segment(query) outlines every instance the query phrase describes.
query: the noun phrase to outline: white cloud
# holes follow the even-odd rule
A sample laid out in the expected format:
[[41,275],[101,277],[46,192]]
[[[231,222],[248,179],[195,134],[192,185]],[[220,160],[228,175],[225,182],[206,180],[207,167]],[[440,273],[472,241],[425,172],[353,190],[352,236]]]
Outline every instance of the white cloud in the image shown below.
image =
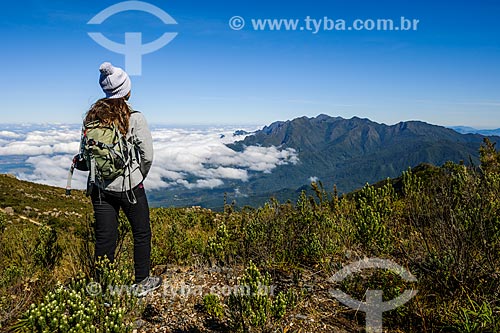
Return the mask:
[[49,129],[45,131],[39,130],[34,130],[23,135],[7,131],[1,131],[0,133],[5,132],[13,134],[8,134],[10,139],[18,139],[16,140],[2,143],[0,147],[0,156],[19,155],[26,155],[33,156],[42,155],[61,154],[66,153],[70,154],[78,151],[80,135],[79,130],[72,130],[66,127],[63,127],[59,129]]
[[[32,156],[27,158],[26,163],[33,167],[33,173],[25,173],[19,174],[19,178],[35,182],[61,187],[66,187],[67,178],[72,158],[73,155],[55,155],[51,156],[44,155]],[[75,170],[72,182],[72,187],[82,189],[86,187],[86,182],[87,174]]]
[[21,135],[17,133],[10,131],[3,130],[1,131],[0,132],[0,137],[8,139],[16,139],[21,137]]
[[248,195],[243,193],[242,194],[239,188],[235,188],[234,193],[234,195],[236,198],[241,197],[248,197]]
[[187,184],[186,187],[191,188],[214,188],[223,185],[223,181],[219,179],[200,179],[193,183]]
[[[243,139],[244,135],[236,136],[232,134],[236,128],[228,128],[194,129],[161,127],[152,129],[155,155],[153,165],[145,183],[147,189],[157,189],[175,186],[183,186],[189,189],[198,188],[213,188],[223,185],[226,180],[248,181],[251,176],[250,172],[271,173],[273,169],[280,165],[298,163],[297,153],[292,149],[280,149],[276,147],[264,147],[250,146],[239,152],[231,149],[225,145]],[[23,179],[57,186],[65,187],[67,175],[72,156],[78,152],[80,136],[79,128],[75,126],[53,126],[45,128],[28,129],[23,133],[8,131],[0,131],[0,156],[26,155],[26,164],[32,167],[32,172],[17,175]],[[83,189],[86,183],[86,173],[75,171],[73,187]],[[255,130],[246,128],[247,131]]]
[[313,176],[309,177],[308,182],[309,180],[309,183],[317,182],[319,179],[317,176]]

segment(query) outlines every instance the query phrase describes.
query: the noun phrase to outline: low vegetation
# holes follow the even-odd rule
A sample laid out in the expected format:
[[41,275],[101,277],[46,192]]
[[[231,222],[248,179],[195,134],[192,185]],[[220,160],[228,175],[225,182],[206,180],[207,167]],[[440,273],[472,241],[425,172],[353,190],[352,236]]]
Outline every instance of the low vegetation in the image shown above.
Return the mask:
[[[488,140],[480,149],[480,166],[448,163],[440,167],[423,166],[404,172],[400,178],[365,187],[344,197],[322,188],[321,183],[313,183],[314,196],[303,193],[298,201],[281,203],[271,198],[263,207],[237,209],[229,203],[219,212],[201,208],[157,208],[151,210],[153,237],[152,261],[155,268],[170,265],[218,268],[241,267],[237,287],[224,295],[208,292],[197,295],[197,308],[212,325],[197,328],[203,331],[277,332],[300,331],[306,317],[320,330],[327,331],[332,327],[343,327],[343,331],[356,331],[364,325],[364,314],[342,305],[332,297],[324,304],[319,304],[317,293],[328,294],[328,289],[339,289],[355,299],[363,300],[368,290],[383,290],[383,300],[387,301],[410,289],[419,291],[408,303],[384,314],[384,328],[391,332],[499,332],[500,325],[500,155]],[[27,332],[128,332],[137,327],[139,319],[146,320],[147,305],[108,286],[130,286],[132,270],[132,243],[130,229],[124,217],[120,218],[119,251],[115,265],[98,263],[97,267],[106,277],[97,296],[91,290],[96,265],[92,260],[92,220],[89,203],[81,192],[64,199],[63,190],[19,181],[3,175],[0,179],[0,192],[3,198],[0,216],[0,329]],[[328,279],[344,267],[364,258],[389,259],[411,272],[418,281],[412,282],[389,270],[368,269],[336,282]],[[304,316],[302,310],[314,308]]]

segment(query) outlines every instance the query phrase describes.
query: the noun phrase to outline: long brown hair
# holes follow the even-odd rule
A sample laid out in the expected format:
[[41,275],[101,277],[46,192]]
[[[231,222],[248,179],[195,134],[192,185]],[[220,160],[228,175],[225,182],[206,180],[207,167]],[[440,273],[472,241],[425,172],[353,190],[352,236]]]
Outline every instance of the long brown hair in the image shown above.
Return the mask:
[[114,123],[122,135],[126,135],[129,128],[129,122],[131,111],[129,106],[125,98],[120,98],[112,99],[104,98],[96,101],[91,107],[85,116],[84,123],[92,122],[97,120],[104,126],[110,126]]

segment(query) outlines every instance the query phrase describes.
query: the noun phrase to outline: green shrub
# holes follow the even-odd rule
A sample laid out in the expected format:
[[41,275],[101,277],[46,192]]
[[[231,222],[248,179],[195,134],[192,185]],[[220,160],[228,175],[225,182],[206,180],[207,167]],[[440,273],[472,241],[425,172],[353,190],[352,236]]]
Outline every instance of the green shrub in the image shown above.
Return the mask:
[[62,250],[61,246],[57,243],[58,237],[56,229],[45,225],[40,228],[38,237],[34,252],[34,257],[35,263],[38,267],[50,270],[54,268],[59,263],[62,256]]
[[208,256],[216,259],[222,262],[226,258],[226,254],[228,254],[228,250],[229,234],[225,223],[221,223],[217,229],[215,236],[209,238],[207,244],[207,248],[206,248]]
[[118,333],[131,331],[133,317],[138,309],[137,300],[130,291],[128,287],[130,278],[126,272],[105,260],[97,262],[98,268],[101,272],[101,284],[83,277],[76,278],[65,286],[59,285],[53,290],[48,292],[39,304],[32,304],[16,325],[12,328],[17,332],[34,332],[38,333],[53,332],[69,332],[73,333],[102,332]]
[[399,256],[408,262],[414,272],[419,278],[419,287],[420,308],[415,310],[427,325],[434,325],[436,330],[453,327],[459,331],[498,331],[498,324],[488,319],[491,313],[495,315],[500,287],[498,280],[498,272],[500,268],[500,189],[500,177],[498,170],[499,155],[492,144],[481,149],[481,168],[448,162],[430,177],[424,179],[411,172],[403,173],[402,221],[405,225],[407,239],[401,240]]
[[387,225],[393,211],[393,202],[395,198],[394,189],[389,183],[383,187],[376,189],[372,186],[366,185],[357,196],[356,200],[357,208],[354,214],[355,228],[355,237],[367,254],[376,255],[387,253],[391,250],[391,245],[392,237],[391,232]]
[[13,264],[2,269],[2,274],[0,277],[0,287],[4,287],[8,286],[12,284],[22,276],[24,271],[23,268]]
[[205,248],[207,243],[207,239],[214,233],[213,226],[213,218],[214,212],[195,207],[191,208],[176,209],[172,208],[152,209],[151,212],[152,237],[152,250],[151,257],[153,265],[160,265],[170,263],[185,264],[192,263],[195,258],[202,256],[206,252]]
[[493,308],[490,303],[484,301],[480,304],[470,299],[469,300],[469,304],[458,309],[458,311],[452,313],[451,317],[453,322],[452,326],[460,332],[468,333],[479,332],[496,332],[500,331],[500,307]]
[[238,290],[231,293],[227,302],[230,322],[233,329],[237,331],[250,332],[256,331],[260,332],[264,330],[275,320],[281,319],[285,314],[287,310],[295,305],[296,299],[295,295],[291,289],[285,294],[281,292],[273,300],[274,286],[271,286],[271,280],[268,273],[262,275],[253,262],[250,262],[243,277],[241,278]]
[[324,200],[324,195],[318,197],[322,198],[318,203],[311,197],[302,192],[295,206],[290,203],[280,204],[275,200],[271,200],[262,207],[252,211],[242,211],[242,229],[241,234],[243,246],[235,247],[242,252],[243,257],[269,266],[286,267],[304,265],[312,267],[318,263],[329,261],[334,253],[340,252],[343,245],[338,230],[346,226],[339,222],[338,210],[346,208],[338,203],[332,204]]
[[0,212],[0,233],[1,235],[4,231],[7,225],[7,220],[8,222],[7,216],[4,212]]
[[203,297],[203,303],[205,311],[211,316],[215,318],[222,319],[224,315],[224,309],[222,304],[218,296],[213,294],[208,294]]

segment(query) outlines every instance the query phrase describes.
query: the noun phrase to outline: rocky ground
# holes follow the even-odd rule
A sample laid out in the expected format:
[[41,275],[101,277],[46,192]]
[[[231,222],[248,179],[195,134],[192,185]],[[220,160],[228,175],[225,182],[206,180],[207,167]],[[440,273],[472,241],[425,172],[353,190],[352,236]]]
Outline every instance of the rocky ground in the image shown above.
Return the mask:
[[[203,296],[210,293],[219,295],[223,301],[238,284],[238,277],[243,275],[242,267],[225,267],[219,268],[170,266],[156,268],[156,273],[163,277],[163,286],[145,298],[145,309],[141,319],[136,322],[135,333],[148,332],[231,332],[230,324],[226,316],[222,319],[211,318],[205,310],[203,304]],[[352,319],[347,319],[351,314],[349,310],[342,306],[329,294],[329,290],[332,286],[326,278],[312,272],[304,272],[300,279],[300,283],[294,283],[294,277],[282,273],[273,277],[272,293],[289,288],[293,285],[304,292],[294,308],[288,311],[284,318],[265,329],[270,332],[359,332],[361,327]]]

